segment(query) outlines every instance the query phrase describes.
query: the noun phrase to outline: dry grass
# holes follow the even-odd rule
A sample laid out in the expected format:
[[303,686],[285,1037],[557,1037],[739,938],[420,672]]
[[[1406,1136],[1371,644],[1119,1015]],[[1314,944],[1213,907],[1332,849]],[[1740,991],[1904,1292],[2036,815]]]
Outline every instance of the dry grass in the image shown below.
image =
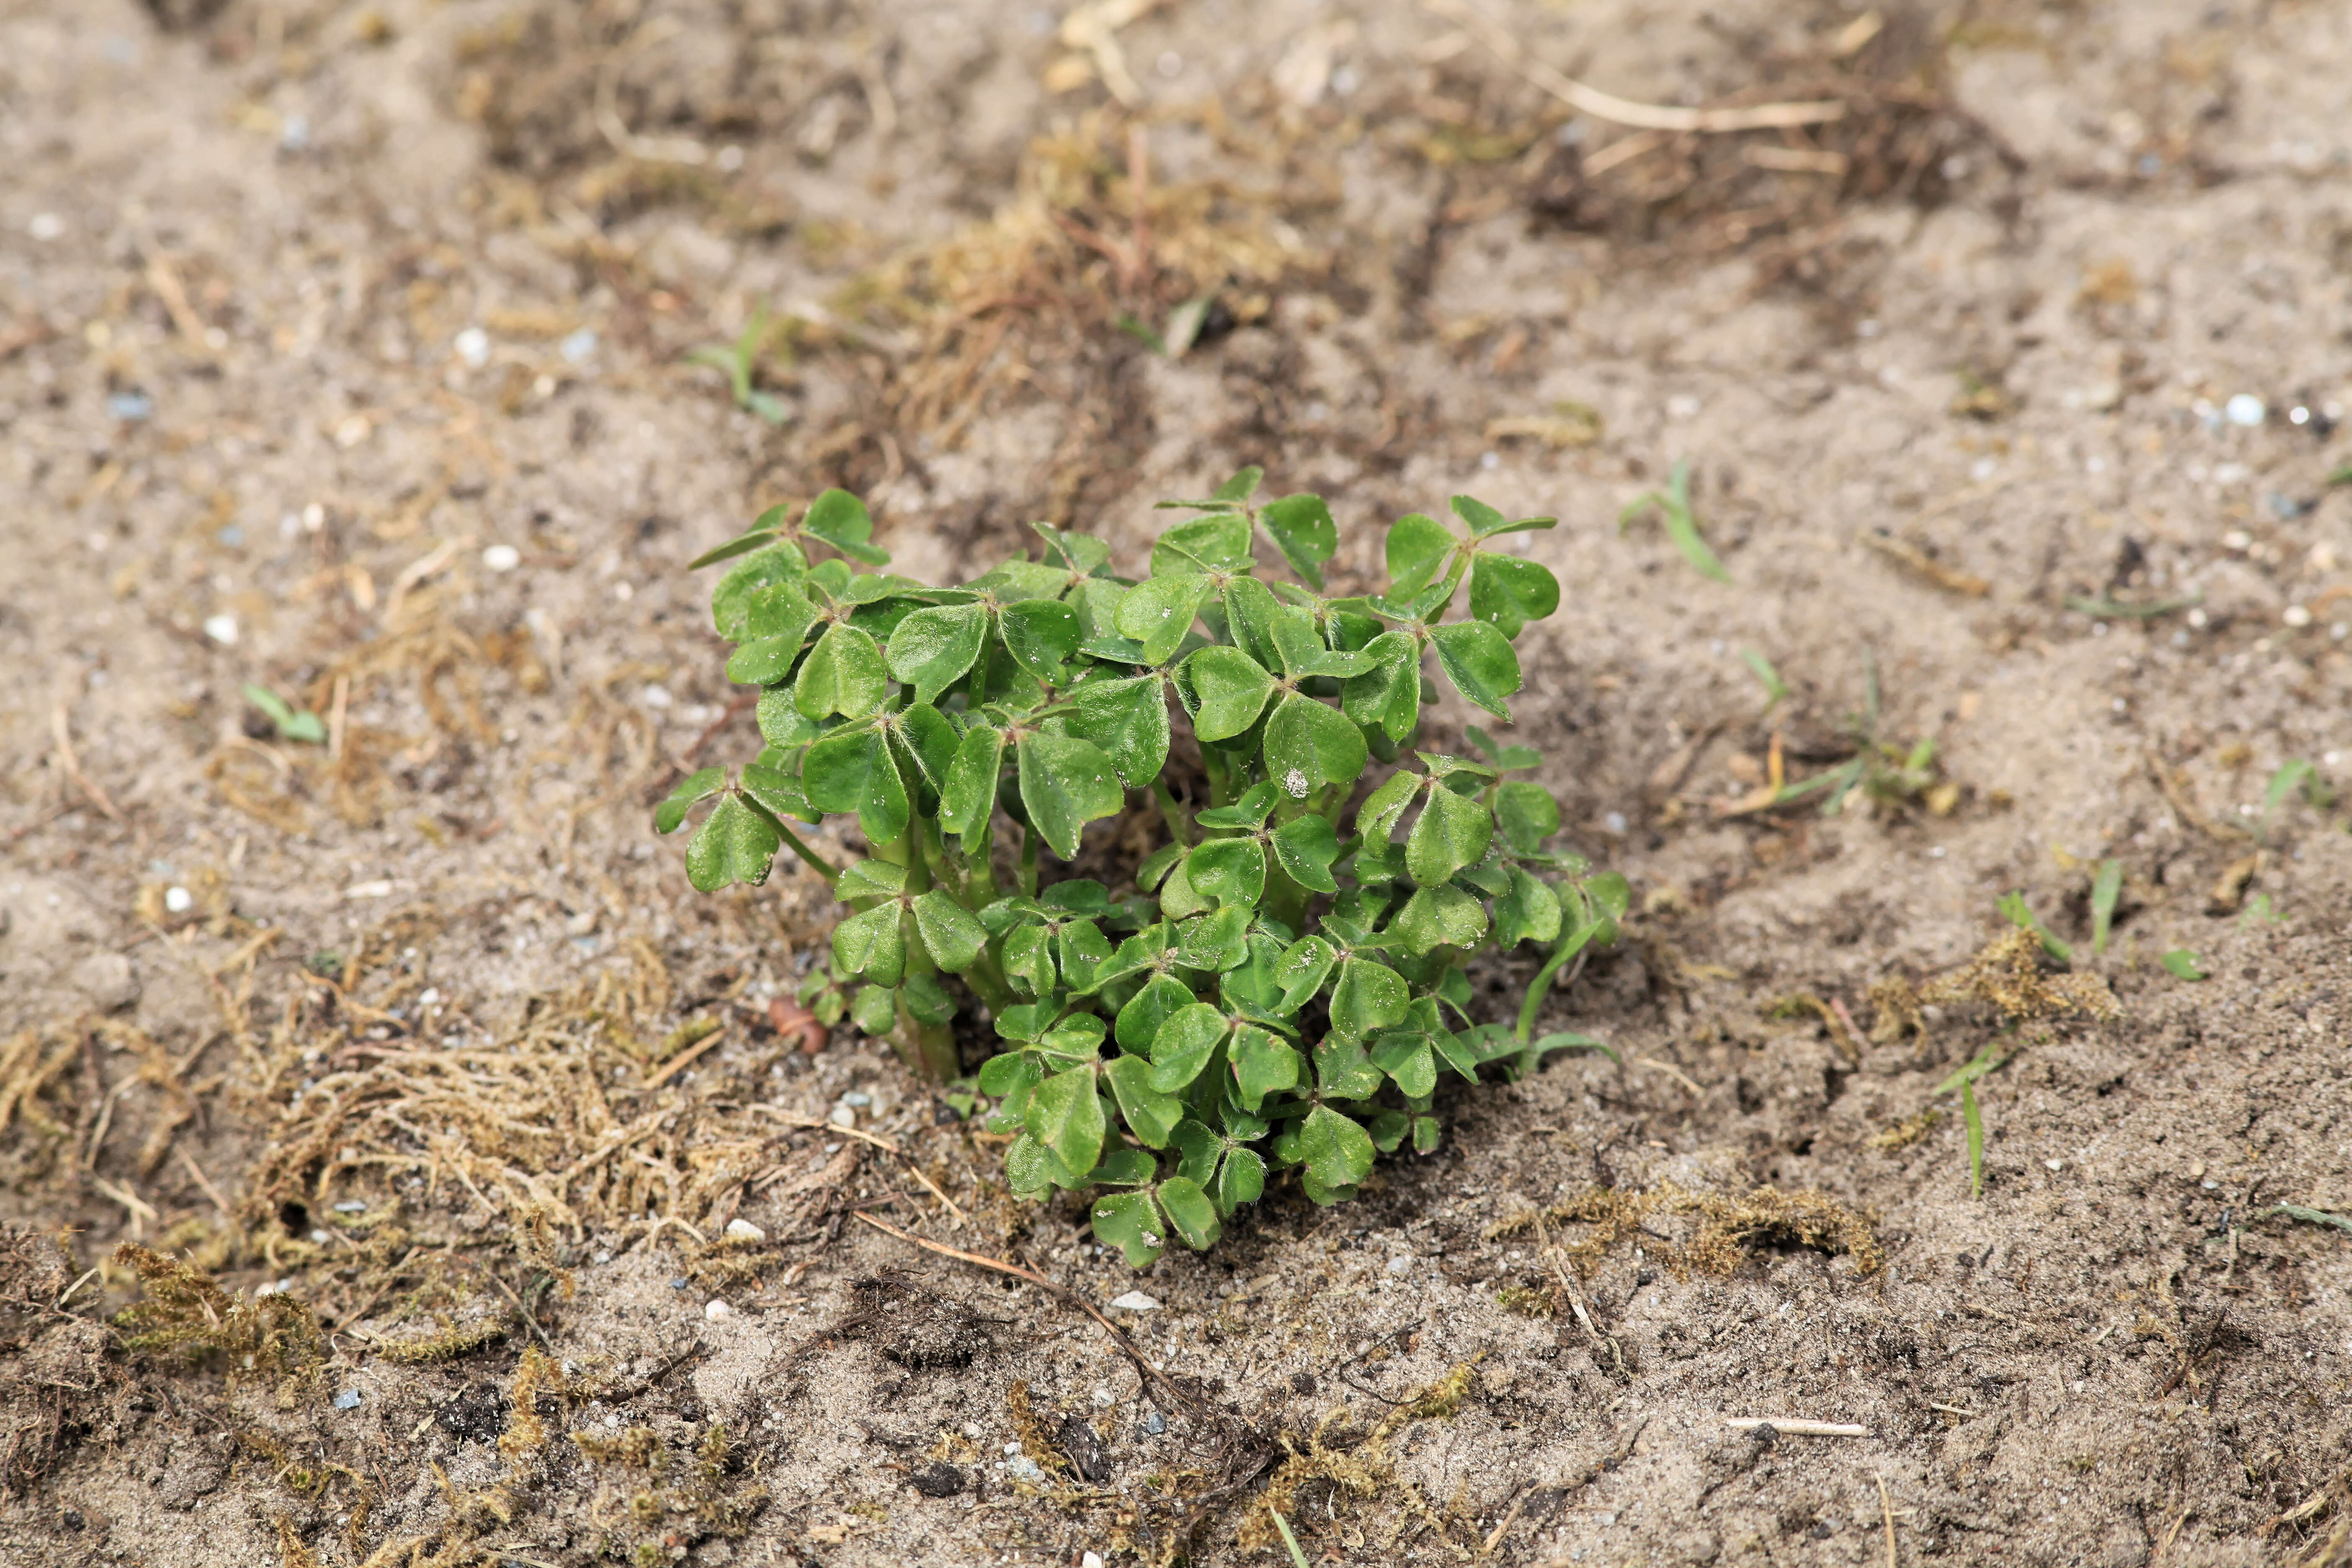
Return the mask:
[[1638,1194],[1597,1185],[1559,1205],[1511,1216],[1486,1230],[1487,1240],[1500,1239],[1554,1223],[1584,1225],[1590,1231],[1561,1249],[1567,1257],[1587,1266],[1640,1232],[1650,1219],[1696,1215],[1696,1222],[1684,1240],[1669,1243],[1664,1260],[1679,1274],[1731,1275],[1757,1250],[1792,1247],[1852,1257],[1860,1274],[1874,1274],[1885,1260],[1869,1219],[1814,1190],[1783,1193],[1773,1186],[1759,1186],[1740,1199],[1692,1192],[1672,1183],[1663,1183]]

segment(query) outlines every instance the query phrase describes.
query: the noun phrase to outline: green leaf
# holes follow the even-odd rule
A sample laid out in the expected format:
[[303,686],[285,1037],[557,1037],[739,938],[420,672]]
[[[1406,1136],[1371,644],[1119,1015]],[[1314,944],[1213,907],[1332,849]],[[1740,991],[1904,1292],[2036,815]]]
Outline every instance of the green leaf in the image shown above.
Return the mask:
[[1550,517],[1510,519],[1490,506],[1471,497],[1457,494],[1449,500],[1450,510],[1469,527],[1475,539],[1483,539],[1502,533],[1549,529],[1556,524],[1558,519]]
[[690,884],[699,891],[709,892],[735,882],[759,887],[766,881],[772,860],[782,841],[774,827],[763,816],[731,794],[721,801],[689,840],[685,860]]
[[878,645],[869,634],[843,623],[835,623],[823,634],[803,665],[794,687],[794,703],[805,717],[817,721],[835,713],[853,720],[879,708],[887,689],[888,669]]
[[1300,1058],[1296,1048],[1263,1029],[1245,1026],[1234,1029],[1230,1051],[1239,1100],[1244,1109],[1255,1113],[1265,1095],[1296,1088],[1299,1082]]
[[1024,1131],[1015,1137],[1004,1152],[1004,1169],[1008,1186],[1017,1197],[1043,1197],[1053,1186],[1074,1187],[1081,1184],[1083,1176],[1069,1171],[1050,1149]]
[[1330,1005],[1331,1030],[1342,1039],[1360,1040],[1379,1030],[1393,1026],[1405,1017],[1410,999],[1406,983],[1394,970],[1370,960],[1351,955],[1339,963],[1339,977]]
[[1303,799],[1322,784],[1352,785],[1370,756],[1361,731],[1337,710],[1295,690],[1282,699],[1265,725],[1264,760],[1267,776],[1294,799]]
[[1391,527],[1385,542],[1385,563],[1391,584],[1388,597],[1397,601],[1409,600],[1433,584],[1456,543],[1455,536],[1442,523],[1423,514],[1411,513],[1398,519]]
[[1228,579],[1221,595],[1230,642],[1242,652],[1270,668],[1279,667],[1272,630],[1274,621],[1286,606],[1279,605],[1267,586],[1254,577],[1243,576]]
[[1444,885],[1462,868],[1484,858],[1493,837],[1494,824],[1490,811],[1484,803],[1441,786],[1428,790],[1423,809],[1406,841],[1406,868],[1415,883],[1425,889]]
[[1194,818],[1196,826],[1203,828],[1255,830],[1264,824],[1280,799],[1279,793],[1272,782],[1261,782],[1246,790],[1239,799],[1228,805],[1202,811]]
[[1348,679],[1342,686],[1342,706],[1347,717],[1360,726],[1379,728],[1394,744],[1404,745],[1412,739],[1420,721],[1422,681],[1418,644],[1406,632],[1388,631],[1372,639],[1360,652],[1375,662],[1368,672]]
[[1423,1155],[1433,1152],[1441,1145],[1442,1131],[1436,1118],[1426,1115],[1417,1115],[1412,1119],[1412,1132],[1414,1153]]
[[947,1025],[951,1021],[957,1009],[955,1000],[932,975],[916,973],[904,976],[898,992],[899,1003],[918,1023],[934,1026]]
[[1170,1144],[1179,1154],[1179,1173],[1205,1187],[1211,1183],[1225,1151],[1225,1142],[1219,1134],[1199,1121],[1187,1118],[1179,1121],[1170,1133]]
[[973,963],[986,945],[987,933],[974,916],[947,893],[934,889],[915,897],[911,908],[918,933],[939,969],[949,973],[960,973]]
[[1546,1035],[1537,1039],[1529,1049],[1536,1058],[1556,1049],[1575,1049],[1594,1051],[1605,1056],[1622,1067],[1622,1059],[1614,1049],[1600,1040],[1580,1033],[1561,1032]]
[[896,986],[904,973],[904,948],[899,907],[894,900],[849,917],[835,927],[832,942],[836,973],[861,976],[880,985]]
[[841,870],[835,886],[835,894],[840,900],[853,904],[861,900],[894,897],[904,891],[908,875],[906,867],[872,859],[862,859],[849,864]]
[[1081,1185],[1104,1185],[1140,1187],[1150,1184],[1157,1173],[1157,1162],[1145,1151],[1134,1148],[1117,1148],[1106,1150],[1099,1163],[1088,1173]]
[[1228,1021],[1216,1008],[1202,1004],[1192,1004],[1171,1015],[1156,1032],[1151,1044],[1151,1084],[1163,1093],[1180,1090],[1198,1078],[1228,1030]]
[[1284,991],[1276,1010],[1286,1015],[1295,1011],[1318,994],[1337,963],[1336,951],[1322,937],[1310,935],[1300,939],[1283,952],[1275,968],[1275,979]]
[[1041,996],[1053,988],[1057,978],[1048,934],[1042,926],[1031,924],[1014,930],[1004,937],[1001,951],[1001,967],[1008,981],[1031,996]]
[[283,739],[299,742],[322,743],[328,738],[322,721],[315,712],[296,710],[268,688],[254,684],[245,684],[241,689],[247,700],[264,712]]
[[2123,868],[2119,859],[2108,858],[2100,864],[2093,883],[2090,899],[2093,931],[2092,949],[2095,954],[2103,953],[2106,948],[2111,931],[2114,912],[2118,900],[2123,882]]
[[1227,1152],[1211,1189],[1213,1196],[1222,1213],[1230,1215],[1240,1205],[1257,1202],[1264,1192],[1266,1167],[1264,1158],[1253,1149],[1235,1147]]
[[1524,746],[1499,743],[1481,727],[1475,725],[1465,726],[1465,735],[1502,771],[1517,771],[1536,767],[1541,761],[1540,753]]
[[1113,956],[1111,946],[1093,920],[1082,919],[1065,922],[1056,937],[1056,946],[1065,981],[1075,991],[1083,993],[1096,989],[1095,973],[1097,965]]
[[1092,1230],[1098,1243],[1118,1247],[1129,1267],[1141,1268],[1157,1260],[1164,1247],[1164,1225],[1150,1193],[1130,1192],[1099,1197],[1091,1206]]
[[1496,937],[1499,946],[1508,949],[1527,940],[1547,944],[1558,938],[1563,917],[1559,899],[1553,889],[1516,866],[1509,869],[1509,889],[1496,900],[1494,911]]
[[1212,591],[1212,584],[1204,574],[1158,575],[1136,586],[1120,604],[1115,616],[1118,631],[1140,644],[1144,661],[1154,666],[1165,664],[1192,628],[1201,608]]
[[1174,1096],[1152,1086],[1153,1065],[1140,1056],[1118,1056],[1108,1064],[1104,1071],[1127,1126],[1138,1141],[1153,1149],[1163,1148],[1182,1113],[1182,1102]]
[[1067,679],[1063,663],[1076,652],[1081,637],[1077,612],[1070,606],[1052,599],[1034,598],[1003,605],[999,614],[1000,632],[1008,653],[1027,673],[1044,684],[1060,684]]
[[826,736],[810,746],[803,768],[803,786],[810,804],[821,812],[856,813],[862,830],[871,844],[893,843],[904,834],[910,815],[906,787],[880,731],[866,728]]
[[1330,894],[1339,889],[1330,868],[1339,851],[1336,835],[1328,821],[1319,815],[1309,814],[1297,817],[1278,829],[1271,836],[1271,843],[1282,869],[1300,887]]
[[1160,534],[1153,548],[1151,566],[1153,578],[1181,573],[1236,573],[1248,571],[1253,563],[1250,549],[1251,526],[1245,514],[1235,511],[1214,513],[1171,526]]
[[1370,1173],[1375,1155],[1373,1144],[1362,1125],[1319,1104],[1309,1111],[1299,1128],[1298,1149],[1309,1173],[1326,1187],[1355,1187]]
[[1972,1198],[1981,1194],[1983,1170],[1984,1128],[1972,1081],[1961,1085],[1961,1099]]
[[698,570],[749,552],[772,542],[777,538],[777,531],[772,527],[757,527],[698,556],[688,563],[688,570]]
[[887,650],[888,669],[896,679],[913,687],[917,702],[930,703],[971,668],[986,637],[989,613],[976,602],[929,606],[909,615],[892,631]]
[[866,1035],[877,1037],[889,1034],[897,1023],[897,993],[893,988],[878,985],[866,985],[858,990],[850,1005],[850,1018]]
[[1022,738],[1016,748],[1020,795],[1032,826],[1063,861],[1076,858],[1082,828],[1087,822],[1118,815],[1125,807],[1125,792],[1108,758],[1092,742],[1034,731]]
[[1066,720],[1069,732],[1099,747],[1109,759],[1127,788],[1147,789],[1165,768],[1171,737],[1166,700],[1159,677],[1146,676],[1127,679],[1097,680],[1074,691]]
[[2013,925],[2034,933],[2048,954],[2063,963],[2072,962],[2072,948],[2049,931],[2028,906],[2021,890],[2012,890],[1999,900],[1998,909]]
[[1543,619],[1558,609],[1560,590],[1555,575],[1542,564],[1512,556],[1482,552],[1475,555],[1470,573],[1469,610],[1474,618],[1494,626],[1506,638],[1515,639],[1528,622]]
[[812,503],[801,524],[803,532],[832,545],[842,553],[866,564],[886,564],[890,558],[887,552],[871,545],[872,521],[866,507],[857,497],[839,489],[828,489]]
[[1418,889],[1392,920],[1387,931],[1409,956],[1421,957],[1442,944],[1465,948],[1475,946],[1486,931],[1487,919],[1477,900],[1451,886],[1441,886]]
[[697,772],[683,781],[656,807],[655,823],[657,833],[667,834],[674,831],[682,824],[688,809],[694,805],[720,792],[726,785],[726,770],[721,767],[710,767]]
[[1157,1193],[1159,1204],[1177,1235],[1193,1250],[1204,1250],[1220,1239],[1222,1229],[1216,1207],[1197,1183],[1179,1175],[1159,1183]]
[[1275,678],[1247,655],[1234,647],[1213,646],[1198,649],[1184,661],[1185,679],[1199,704],[1193,714],[1194,735],[1204,743],[1224,741],[1245,732],[1257,720],[1276,685]]
[[1089,1062],[1047,1078],[1030,1093],[1024,1118],[1025,1130],[1055,1153],[1070,1171],[1083,1173],[1093,1170],[1099,1159],[1106,1132],[1102,1106],[1096,1090],[1097,1067]]
[[1478,620],[1429,627],[1431,639],[1447,678],[1466,700],[1507,721],[1510,714],[1505,700],[1520,689],[1521,668],[1509,642],[1496,627]]
[[1042,1079],[1043,1075],[1034,1057],[1025,1052],[1011,1051],[992,1058],[982,1067],[977,1078],[977,1086],[981,1093],[995,1098],[1005,1098],[1025,1091]]
[[2193,982],[2206,980],[2207,974],[2200,966],[2196,956],[2189,949],[2174,949],[2164,953],[2159,961],[2165,970],[2179,979]]
[[1366,798],[1357,814],[1356,834],[1368,844],[1385,843],[1412,801],[1429,784],[1424,775],[1402,771],[1390,777]]
[[1398,1032],[1373,1040],[1369,1052],[1371,1061],[1395,1081],[1400,1090],[1410,1097],[1427,1097],[1434,1092],[1437,1080],[1436,1062],[1428,1036],[1415,1032]]
[[1185,862],[1180,859],[1166,876],[1159,890],[1159,899],[1161,914],[1169,921],[1182,921],[1211,908],[1211,902],[1192,888]]
[[1540,785],[1522,781],[1509,781],[1498,785],[1493,814],[1507,843],[1518,853],[1529,855],[1539,853],[1543,843],[1560,829],[1560,813],[1555,798]]
[[1337,527],[1325,501],[1318,496],[1302,493],[1271,501],[1259,510],[1259,523],[1296,574],[1318,593],[1324,585],[1320,567],[1337,552]]
[[741,642],[749,633],[749,622],[761,590],[777,584],[798,584],[808,573],[806,557],[796,544],[782,542],[749,556],[723,577],[712,594],[713,623],[718,633],[730,642]]
[[943,832],[960,834],[967,853],[976,849],[995,806],[1004,739],[1003,731],[984,724],[977,724],[964,733],[940,790],[940,826]]
[[1702,574],[1721,584],[1732,584],[1732,576],[1704,540],[1689,503],[1690,463],[1685,458],[1673,465],[1666,491],[1648,491],[1629,503],[1619,514],[1620,532],[1630,521],[1654,506],[1660,510],[1668,537],[1688,563]]
[[1177,961],[1187,967],[1218,973],[1235,967],[1246,959],[1250,910],[1234,904],[1186,923]]
[[1176,1013],[1196,1004],[1192,992],[1179,981],[1164,973],[1155,975],[1118,1011],[1114,1034],[1123,1050],[1139,1054],[1150,1054],[1160,1026]]
[[1263,847],[1252,838],[1230,838],[1207,841],[1194,847],[1187,859],[1191,883],[1197,891],[1223,904],[1254,907],[1263,894],[1266,872],[1265,858]]

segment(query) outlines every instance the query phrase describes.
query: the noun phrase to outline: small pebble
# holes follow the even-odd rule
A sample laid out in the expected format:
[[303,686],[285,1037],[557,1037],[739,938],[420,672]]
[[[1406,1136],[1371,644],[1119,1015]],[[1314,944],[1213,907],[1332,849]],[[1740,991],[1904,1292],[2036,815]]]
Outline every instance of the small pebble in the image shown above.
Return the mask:
[[193,907],[193,895],[185,887],[173,886],[167,889],[164,895],[164,906],[168,913],[177,914],[188,912]]
[[1145,1312],[1160,1310],[1161,1304],[1153,1298],[1139,1290],[1132,1290],[1115,1299],[1110,1304],[1113,1309],[1139,1312]]
[[478,369],[487,364],[491,350],[491,344],[488,333],[478,327],[468,327],[456,335],[453,346],[457,356],[470,368]]
[[2058,1172],[2063,1170],[2063,1160],[2053,1158],[2043,1161],[2046,1169],[2052,1172]]
[[140,422],[148,419],[153,412],[153,403],[146,394],[135,392],[111,394],[108,399],[109,411],[115,418],[128,422]]
[[840,1096],[840,1103],[849,1106],[862,1108],[873,1104],[872,1095],[860,1091],[848,1091]]
[[233,615],[221,614],[206,618],[203,623],[202,628],[205,635],[214,641],[224,646],[234,646],[239,639],[239,629],[237,620]]
[[728,1238],[751,1242],[764,1242],[767,1238],[767,1234],[763,1228],[743,1218],[739,1217],[729,1220],[723,1234]]
[[670,1288],[680,1290],[687,1289],[690,1282],[686,1277],[675,1277],[668,1281]]
[[1401,1277],[1410,1272],[1414,1260],[1411,1255],[1401,1255],[1391,1259],[1387,1266],[1387,1272],[1392,1276]]
[[613,1258],[613,1254],[608,1250],[600,1249],[593,1255],[592,1261],[598,1265],[609,1264]]
[[1087,1551],[1082,1554],[1080,1568],[1105,1568],[1104,1559],[1097,1552]]
[[574,364],[583,363],[593,355],[598,345],[598,336],[593,329],[582,328],[566,336],[559,344],[559,352],[566,362]]
[[2242,393],[2231,396],[2225,405],[2223,410],[2224,417],[2231,424],[2244,427],[2254,427],[2263,424],[2266,416],[2266,408],[2263,400],[2249,394]]
[[359,1389],[354,1388],[341,1391],[335,1395],[332,1403],[336,1409],[346,1411],[357,1408],[362,1403],[362,1394]]
[[364,1213],[368,1205],[362,1200],[347,1200],[339,1202],[332,1205],[335,1212],[345,1214]]
[[1091,1392],[1090,1396],[1097,1408],[1108,1408],[1116,1403],[1116,1396],[1112,1391],[1105,1386],[1097,1385]]
[[484,550],[482,557],[484,566],[491,572],[502,574],[515,570],[520,563],[521,558],[520,551],[512,545],[500,543],[488,546]]
[[853,1108],[845,1104],[839,1104],[833,1108],[829,1117],[830,1123],[841,1128],[854,1128],[856,1124],[856,1113]]
[[704,1312],[705,1320],[715,1322],[729,1318],[733,1314],[733,1310],[725,1300],[714,1298],[706,1303]]
[[1165,1417],[1160,1412],[1154,1410],[1148,1415],[1144,1423],[1145,1431],[1153,1436],[1164,1434],[1167,1425]]
[[56,240],[65,233],[66,223],[58,215],[45,212],[33,215],[26,224],[26,231],[29,237],[38,242],[46,243]]
[[1015,1479],[1032,1482],[1041,1482],[1045,1477],[1037,1465],[1024,1455],[1020,1455],[1005,1461],[1005,1468]]
[[2309,626],[2313,621],[2312,612],[2305,605],[2294,605],[2289,606],[2283,614],[2283,620],[2286,626],[2299,629]]

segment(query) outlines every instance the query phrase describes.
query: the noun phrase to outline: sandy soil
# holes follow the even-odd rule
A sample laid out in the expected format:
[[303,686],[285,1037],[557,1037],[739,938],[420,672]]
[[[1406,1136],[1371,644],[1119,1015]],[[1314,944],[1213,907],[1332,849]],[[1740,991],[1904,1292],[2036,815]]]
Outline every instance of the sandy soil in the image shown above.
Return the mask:
[[[0,1261],[1,1560],[24,1563],[1164,1562],[1279,1561],[1267,1489],[1315,1563],[2352,1563],[2352,1236],[2278,1211],[2352,1212],[2352,834],[2322,789],[2264,801],[2284,763],[2352,786],[2352,448],[2334,426],[2352,407],[2352,11],[2319,2],[1888,5],[1876,28],[1830,4],[1169,5],[1056,14],[999,5],[19,0],[0,19],[0,1166],[16,1236]],[[1050,517],[1143,553],[1157,500],[1248,463],[1331,498],[1360,575],[1387,519],[1460,489],[1563,523],[1533,542],[1568,600],[1528,640],[1518,737],[1542,747],[1576,847],[1633,879],[1637,917],[1547,1016],[1621,1049],[1449,1096],[1446,1142],[1331,1212],[1278,1188],[1214,1250],[1135,1274],[1092,1247],[1077,1205],[1013,1206],[990,1142],[846,1032],[812,1056],[768,1024],[832,918],[812,878],[699,899],[646,818],[683,763],[751,754],[687,561],[775,500],[856,487],[904,571],[971,574]],[[1949,972],[1999,936],[2014,889],[2113,991],[2115,1019],[1934,1007],[1912,1033],[1885,983]],[[1934,802],[1734,815],[1778,756],[1794,778],[1836,765],[1874,670],[1883,740],[1937,742]],[[1653,136],[1570,112],[1517,71],[1530,61],[1659,104],[1840,95],[1849,120],[1808,135]],[[1709,1272],[1693,1227],[1758,1188],[1822,1194],[1857,1226],[1753,1237]],[[1616,512],[1683,458],[1727,586]],[[1037,1289],[917,1250],[856,1216],[1028,1267],[1118,1312],[1153,1384],[1093,1321]],[[768,310],[768,421],[685,358]],[[1218,329],[1174,360],[1120,332],[1214,285]],[[1947,1075],[1992,1045],[1980,1195]],[[126,1345],[173,1289],[208,1362]],[[284,740],[240,694],[257,682],[318,715],[326,742]],[[192,1259],[226,1295],[106,1261],[127,1240]],[[2110,858],[2124,873],[2112,944],[2090,952],[2092,876]],[[325,1331],[315,1352],[262,1332],[279,1289]],[[1854,1425],[1853,1436],[1741,1432],[1750,1416]],[[405,1124],[337,1115],[361,1077]],[[1639,1226],[1602,1225],[1597,1191],[1648,1205]],[[1768,711],[1751,649],[1792,691]],[[1136,234],[1133,149],[1156,191]]]

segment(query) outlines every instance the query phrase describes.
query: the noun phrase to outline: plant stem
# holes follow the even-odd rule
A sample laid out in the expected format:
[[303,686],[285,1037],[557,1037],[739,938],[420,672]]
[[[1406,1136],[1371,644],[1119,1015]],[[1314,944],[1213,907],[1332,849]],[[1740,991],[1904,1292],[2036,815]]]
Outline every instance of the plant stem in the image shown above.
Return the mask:
[[1163,778],[1155,777],[1151,785],[1153,795],[1169,827],[1174,842],[1189,847],[1193,841],[1192,828],[1189,816],[1172,795]]
[[1530,984],[1517,1020],[1516,1037],[1523,1045],[1529,1041],[1535,1019],[1557,973],[1562,965],[1586,946],[1601,928],[1601,922],[1594,922],[1565,934]]
[[1019,888],[1024,895],[1033,899],[1036,896],[1038,884],[1038,843],[1040,835],[1034,826],[1023,827],[1023,836],[1019,852]]
[[911,1016],[902,996],[897,1006],[898,1024],[893,1035],[893,1046],[908,1067],[920,1077],[933,1082],[944,1082],[956,1078],[961,1070],[961,1061],[950,1025],[924,1025]]
[[816,853],[795,834],[790,826],[779,818],[775,825],[782,839],[799,858],[823,878],[829,889],[836,883],[839,870]]

